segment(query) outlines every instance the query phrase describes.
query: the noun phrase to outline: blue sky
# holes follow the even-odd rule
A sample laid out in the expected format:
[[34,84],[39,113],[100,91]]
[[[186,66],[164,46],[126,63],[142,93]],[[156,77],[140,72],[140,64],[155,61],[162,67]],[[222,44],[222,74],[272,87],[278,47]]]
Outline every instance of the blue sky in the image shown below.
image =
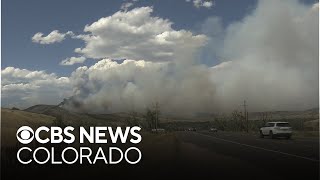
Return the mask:
[[[112,111],[124,110],[133,97],[141,109],[151,102],[154,94],[160,94],[159,101],[168,104],[168,110],[189,111],[210,110],[213,102],[208,100],[212,95],[217,109],[232,109],[245,99],[259,109],[297,109],[314,107],[318,103],[314,97],[318,95],[318,13],[319,5],[316,0],[159,0],[72,0],[27,0],[2,0],[2,73],[2,105],[10,107],[14,106],[23,107],[41,103],[58,104],[63,98],[76,97],[89,109],[94,106]],[[126,10],[122,5],[134,4]],[[193,105],[185,108],[185,104]],[[122,59],[117,62],[113,59]]]
[[[72,39],[67,39],[61,43],[57,43],[43,46],[32,42],[31,38],[35,33],[40,32],[47,34],[53,30],[57,29],[61,32],[72,31],[76,33],[81,33],[85,25],[93,23],[102,17],[109,16],[118,11],[123,1],[115,0],[111,1],[99,0],[90,1],[80,0],[76,1],[66,0],[47,1],[39,0],[30,0],[26,1],[14,0],[2,0],[2,11],[2,69],[9,66],[24,68],[32,70],[44,70],[48,72],[54,72],[61,75],[68,75],[71,71],[75,69],[75,66],[66,66],[62,67],[58,64],[61,60],[74,55],[74,48],[83,46],[83,41]],[[224,26],[240,19],[250,12],[256,6],[256,0],[244,0],[240,1],[228,0],[217,0],[211,9],[194,7],[192,3],[188,3],[183,0],[171,1],[173,0],[141,0],[134,5],[134,7],[147,6],[154,6],[154,11],[152,15],[170,19],[174,23],[173,28],[177,30],[182,29],[197,31],[199,25],[209,17],[214,16],[222,17]],[[89,64],[92,64],[96,61],[85,61]]]
[[[67,39],[63,42],[44,46],[40,44],[32,43],[31,38],[35,33],[40,32],[47,34],[56,29],[62,32],[71,31],[77,33],[81,33],[85,25],[90,24],[103,17],[109,16],[118,11],[123,1],[117,0],[106,1],[104,0],[92,0],[94,1],[82,0],[73,1],[71,0],[57,0],[53,1],[47,0],[30,0],[26,1],[16,0],[2,0],[2,69],[9,66],[24,68],[32,70],[41,69],[50,73],[54,72],[60,75],[67,75],[75,69],[75,66],[68,66],[60,67],[59,62],[64,59],[74,55],[73,48],[83,46],[83,41],[72,39]],[[252,11],[256,5],[256,0],[243,0],[239,1],[231,0],[215,0],[212,9],[194,7],[192,3],[188,3],[184,0],[140,0],[131,8],[143,6],[154,6],[154,11],[152,15],[170,19],[174,23],[173,28],[177,30],[182,29],[190,30],[196,33],[199,29],[198,25],[202,23],[208,18],[214,16],[221,17],[223,25],[226,26],[232,22],[240,20]],[[307,4],[313,4],[316,0],[304,0],[303,2]],[[92,64],[96,61],[86,61],[86,64]]]

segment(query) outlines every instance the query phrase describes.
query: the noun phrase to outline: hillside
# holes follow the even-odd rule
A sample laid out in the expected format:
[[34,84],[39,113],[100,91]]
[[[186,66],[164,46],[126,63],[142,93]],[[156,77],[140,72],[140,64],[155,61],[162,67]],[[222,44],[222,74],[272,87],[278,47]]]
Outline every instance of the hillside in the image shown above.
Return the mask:
[[106,114],[94,114],[82,113],[72,112],[64,109],[58,106],[52,105],[36,105],[28,108],[24,110],[24,111],[52,116],[58,118],[62,118],[64,123],[68,125],[69,124],[74,126],[78,126],[103,125],[108,126],[123,125],[129,116],[129,115],[124,113]]
[[36,105],[23,110],[14,110],[5,108],[1,108],[1,135],[2,145],[14,145],[16,142],[16,132],[19,127],[24,126],[29,126],[35,129],[40,126],[51,126],[57,118],[61,118],[65,125],[78,126],[120,126],[124,125],[129,117],[130,116],[124,113],[118,114],[85,114],[73,112],[70,112],[60,107],[52,105]]
[[28,125],[29,126],[34,127],[42,125],[47,125],[52,124],[55,117],[43,114],[40,114],[29,112],[18,110],[14,110],[3,108],[1,110],[1,127],[4,128],[17,128],[24,125]]
[[42,114],[37,114],[35,113],[18,110],[13,110],[2,108],[1,109],[1,145],[3,146],[7,146],[14,145],[16,142],[16,132],[19,127],[27,125],[28,126],[35,128],[36,127],[43,126],[50,126],[53,122],[55,118],[55,117],[50,116]]

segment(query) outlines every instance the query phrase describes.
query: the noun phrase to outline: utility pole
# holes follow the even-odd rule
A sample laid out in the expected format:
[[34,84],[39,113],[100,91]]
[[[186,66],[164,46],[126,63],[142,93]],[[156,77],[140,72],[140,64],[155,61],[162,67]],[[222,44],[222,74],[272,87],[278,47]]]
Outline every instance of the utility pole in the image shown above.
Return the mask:
[[244,102],[242,106],[244,107],[244,117],[246,121],[246,131],[249,132],[249,128],[248,117],[247,107],[246,100],[244,100]]

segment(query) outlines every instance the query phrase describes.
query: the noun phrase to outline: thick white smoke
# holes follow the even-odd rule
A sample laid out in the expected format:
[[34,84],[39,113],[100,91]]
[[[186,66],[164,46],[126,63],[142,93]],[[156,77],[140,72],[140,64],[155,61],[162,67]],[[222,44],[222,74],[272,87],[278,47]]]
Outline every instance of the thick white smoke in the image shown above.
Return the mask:
[[319,71],[318,66],[319,49],[318,42],[319,20],[318,16],[319,4],[316,4],[311,7],[302,4],[298,1],[292,0],[276,1],[278,0],[261,0],[258,4],[255,10],[241,21],[230,25],[225,31],[225,35],[223,43],[223,48],[219,49],[220,56],[232,61],[226,66],[222,67],[218,70],[213,70],[213,79],[217,91],[215,95],[216,100],[220,100],[220,104],[221,108],[228,108],[237,106],[241,101],[245,99],[249,102],[251,110],[290,110],[311,108],[318,106],[318,100],[319,84],[318,75]]
[[197,65],[190,59],[184,60],[190,63],[182,64],[173,58],[171,62],[161,62],[157,63],[129,60],[119,63],[106,59],[89,68],[83,67],[77,69],[72,76],[76,93],[74,99],[82,104],[82,108],[97,111],[125,111],[131,109],[142,110],[153,102],[159,102],[163,111],[172,113],[199,112],[210,112],[237,109],[243,100],[247,100],[251,110],[289,110],[310,108],[318,106],[318,4],[312,7],[301,4],[297,1],[287,0],[282,1],[270,0],[263,0],[258,2],[256,9],[242,20],[230,25],[225,29],[219,26],[219,19],[210,17],[203,27],[205,32],[215,32],[208,44],[213,49],[207,48],[217,56],[229,60],[213,67]]
[[[224,28],[221,24],[224,18],[210,17],[202,26],[203,34],[197,35],[185,30],[173,30],[171,21],[150,15],[153,9],[149,7],[138,8],[125,12],[120,11],[111,16],[99,20],[85,27],[86,34],[73,36],[84,41],[86,46],[75,49],[79,54],[86,58],[103,59],[90,67],[83,66],[74,71],[70,77],[61,78],[51,75],[58,88],[50,88],[51,94],[57,94],[65,85],[66,92],[70,92],[70,83],[73,88],[73,95],[66,107],[79,111],[96,112],[115,112],[135,110],[142,111],[153,103],[158,102],[163,113],[184,114],[192,114],[198,112],[214,112],[227,111],[240,108],[243,100],[247,100],[250,111],[279,110],[294,110],[318,107],[319,82],[318,77],[319,52],[318,41],[319,5],[305,5],[296,0],[261,0],[251,13],[238,22],[233,23]],[[25,85],[21,81],[11,81],[10,77],[17,79],[14,72],[10,71],[3,80],[2,93],[11,99],[12,92],[20,92],[39,99],[45,99],[47,95],[39,92],[48,92],[48,86],[41,86],[45,80],[29,79]],[[220,64],[212,67],[200,64],[196,57],[206,57],[206,62],[215,61],[220,57]],[[127,58],[122,63],[111,58]],[[18,82],[22,84],[18,91],[14,90]],[[26,85],[34,87],[38,91],[31,91]],[[2,75],[8,70],[4,69]],[[26,104],[27,99],[22,103]]]
[[88,68],[86,67],[79,67],[71,76],[71,81],[74,82],[75,92],[74,101],[80,103],[80,106],[76,106],[79,110],[84,111],[88,110],[98,112],[114,112],[129,111],[133,110],[143,112],[147,107],[151,107],[152,103],[159,103],[161,106],[161,110],[167,113],[190,112],[199,112],[209,110],[210,105],[214,91],[212,84],[209,79],[209,71],[207,67],[201,66],[186,66],[180,69],[174,62],[153,62],[126,60],[122,63],[118,63],[109,59],[105,59]]

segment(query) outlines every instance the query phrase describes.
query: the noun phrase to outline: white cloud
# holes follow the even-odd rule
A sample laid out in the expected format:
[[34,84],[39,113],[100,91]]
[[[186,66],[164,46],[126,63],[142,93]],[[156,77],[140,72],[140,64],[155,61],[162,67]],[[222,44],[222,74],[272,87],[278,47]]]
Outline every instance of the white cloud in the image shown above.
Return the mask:
[[17,106],[15,107],[25,108],[37,104],[56,104],[60,102],[63,98],[68,97],[72,95],[72,88],[68,77],[58,77],[54,74],[48,74],[43,71],[31,71],[26,69],[22,69],[11,67],[7,67],[1,71],[1,75],[2,81],[1,87],[2,105],[6,107],[10,107]]
[[192,32],[184,30],[175,30],[171,28],[172,23],[169,20],[151,16],[153,9],[150,7],[140,7],[127,12],[120,11],[110,16],[102,18],[90,25],[87,25],[83,30],[89,34],[75,36],[75,38],[79,38],[85,41],[85,47],[81,48],[76,48],[76,52],[81,54],[86,57],[98,59],[103,58],[117,59],[121,58],[134,59],[141,59],[149,61],[171,61],[178,58],[182,59],[185,57],[192,56],[199,48],[205,44],[206,38],[204,35],[193,35]]
[[123,3],[120,8],[121,10],[126,11],[135,4],[131,3],[133,2],[125,2],[127,3]]
[[67,66],[69,65],[80,64],[85,62],[86,58],[84,57],[70,57],[72,58],[67,58],[61,61],[60,64],[61,65]]
[[36,33],[32,38],[32,40],[34,43],[45,44],[51,44],[63,41],[65,39],[66,35],[72,35],[74,34],[70,31],[69,31],[66,33],[61,33],[57,30],[54,30],[46,36],[44,36],[44,34],[40,32]]
[[[252,13],[241,20],[223,28],[219,18],[210,18],[203,26],[206,35],[194,35],[187,30],[173,30],[171,21],[151,16],[152,8],[148,7],[134,9],[127,12],[118,12],[111,16],[103,18],[92,24],[85,27],[87,34],[83,34],[73,37],[82,39],[86,42],[86,46],[76,51],[87,57],[98,58],[108,57],[113,58],[132,58],[137,60],[125,60],[121,63],[108,59],[104,59],[89,67],[83,66],[74,71],[70,77],[58,77],[54,74],[48,74],[43,71],[32,71],[8,67],[2,71],[2,98],[4,104],[15,104],[58,103],[62,98],[73,95],[75,104],[69,104],[81,110],[95,112],[121,112],[134,109],[142,111],[153,102],[158,101],[161,107],[161,112],[170,113],[218,112],[224,110],[232,110],[240,107],[239,105],[244,99],[248,100],[250,111],[269,110],[290,110],[311,108],[318,106],[319,81],[318,76],[318,52],[319,26],[318,5],[310,6],[302,4],[298,1],[285,0],[281,1],[274,0],[258,1],[257,7]],[[229,60],[213,67],[197,64],[194,60],[195,52],[205,44],[209,38],[209,45],[216,49],[208,51]]]
[[49,79],[56,76],[54,75],[56,74],[48,74],[43,71],[30,71],[26,69],[22,69],[11,67],[7,67],[1,71],[2,83],[2,85],[5,85],[9,83],[15,83],[32,80],[42,80]]
[[193,3],[195,7],[200,8],[200,7],[202,4],[202,0],[193,0]]
[[207,8],[211,8],[213,6],[213,2],[211,1],[207,1],[203,2],[202,6]]
[[[212,7],[214,4],[214,2],[209,0],[192,0],[193,5],[197,8],[202,8],[200,7],[208,8],[208,9]],[[191,2],[191,0],[186,0],[186,2]]]
[[128,11],[128,9],[134,6],[139,0],[124,0],[124,3],[122,3],[120,9],[123,11]]

